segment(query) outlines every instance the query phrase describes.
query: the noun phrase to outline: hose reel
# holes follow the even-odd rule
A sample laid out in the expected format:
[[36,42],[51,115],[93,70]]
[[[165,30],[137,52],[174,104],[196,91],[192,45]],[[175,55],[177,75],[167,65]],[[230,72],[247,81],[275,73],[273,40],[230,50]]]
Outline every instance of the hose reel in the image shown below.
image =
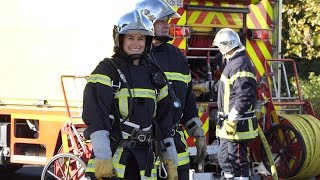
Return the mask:
[[[280,178],[293,179],[309,179],[320,174],[320,165],[317,158],[320,157],[320,151],[318,150],[320,147],[320,127],[320,121],[315,117],[311,115],[304,114],[300,115],[294,114],[279,114],[280,124],[275,125],[270,129],[265,132],[266,137],[270,146],[276,166],[278,174]],[[263,162],[266,163],[266,160]]]

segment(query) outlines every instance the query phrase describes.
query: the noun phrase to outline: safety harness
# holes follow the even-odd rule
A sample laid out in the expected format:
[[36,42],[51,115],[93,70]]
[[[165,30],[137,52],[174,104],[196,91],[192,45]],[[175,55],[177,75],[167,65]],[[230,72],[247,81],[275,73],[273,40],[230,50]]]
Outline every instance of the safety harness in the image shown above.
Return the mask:
[[[132,114],[133,108],[133,97],[131,93],[130,87],[124,75],[121,71],[113,61],[109,59],[106,59],[113,65],[117,72],[119,76],[119,80],[112,83],[112,87],[114,95],[116,94],[121,87],[121,81],[128,90],[129,96],[129,112],[127,116],[123,119],[121,119],[116,101],[113,99],[111,114],[110,119],[114,119],[114,126],[115,126],[110,134],[115,134],[114,143],[111,144],[111,148],[114,153],[119,146],[125,148],[148,148],[148,161],[145,168],[145,176],[150,177],[154,161],[153,156],[153,149],[155,149],[155,155],[160,156],[160,151],[166,151],[166,148],[171,144],[165,144],[163,138],[157,119],[153,118],[153,132],[151,132],[151,126],[147,128],[142,130],[138,128],[132,126],[137,125],[127,121]],[[153,68],[151,68],[153,80],[153,82],[160,93],[160,88],[162,88],[163,82],[161,79],[159,74],[155,72]],[[130,134],[130,139],[123,139],[122,132]],[[153,65],[148,64],[150,68]]]

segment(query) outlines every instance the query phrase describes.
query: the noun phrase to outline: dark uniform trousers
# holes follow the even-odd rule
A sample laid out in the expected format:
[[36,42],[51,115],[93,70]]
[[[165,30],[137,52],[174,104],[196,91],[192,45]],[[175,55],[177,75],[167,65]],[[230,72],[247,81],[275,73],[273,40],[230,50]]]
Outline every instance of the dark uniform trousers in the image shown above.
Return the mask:
[[[124,176],[124,178],[113,177],[111,178],[104,178],[102,179],[109,180],[140,180],[141,178],[139,172],[140,171],[139,168],[138,162],[133,154],[129,150],[128,158],[127,156],[126,166],[131,168],[126,168]],[[98,180],[95,176],[93,172],[86,172],[85,175],[86,179],[89,180]],[[94,159],[94,157],[93,155],[91,159]]]
[[239,176],[245,177],[249,177],[249,163],[248,158],[246,152],[248,141],[235,142],[222,138],[220,138],[220,144],[219,148],[220,150],[218,155],[219,157],[219,164],[224,171],[229,172],[229,173],[234,175],[234,177],[241,177]]

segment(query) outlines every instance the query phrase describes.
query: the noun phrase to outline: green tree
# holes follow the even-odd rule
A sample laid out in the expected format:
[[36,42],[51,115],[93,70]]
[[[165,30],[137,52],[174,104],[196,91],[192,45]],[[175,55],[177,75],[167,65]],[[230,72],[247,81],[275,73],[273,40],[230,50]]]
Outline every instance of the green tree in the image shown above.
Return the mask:
[[283,0],[283,6],[282,10],[283,18],[283,28],[282,33],[283,37],[282,41],[284,45],[283,48],[284,56],[293,58],[310,60],[315,59],[320,59],[320,0]]
[[[320,87],[320,0],[283,0],[282,16],[282,50],[284,57],[294,59],[297,65],[299,77],[301,93],[304,99],[311,102],[317,115],[320,116],[320,95],[319,91]],[[287,73],[292,75],[292,71]],[[297,86],[293,82],[292,85]]]
[[[311,102],[311,105],[312,103],[316,115],[320,117],[320,104],[319,97],[320,99],[319,91],[318,91],[320,88],[320,76],[315,76],[313,72],[312,72],[308,74],[310,75],[309,76],[307,80],[301,80],[299,81],[301,94],[303,96],[304,100]],[[296,92],[295,92],[297,95],[297,87],[296,89],[297,83],[296,85],[295,81],[291,81],[291,84],[293,84],[295,88],[294,88]]]

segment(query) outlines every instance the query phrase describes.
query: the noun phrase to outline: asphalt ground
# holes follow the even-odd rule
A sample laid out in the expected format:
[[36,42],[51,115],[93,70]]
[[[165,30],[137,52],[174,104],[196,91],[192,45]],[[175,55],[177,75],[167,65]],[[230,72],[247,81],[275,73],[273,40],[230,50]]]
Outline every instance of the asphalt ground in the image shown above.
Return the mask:
[[24,165],[23,167],[15,172],[11,173],[0,173],[0,180],[39,180],[41,179],[41,175],[43,167],[43,166],[28,165]]

